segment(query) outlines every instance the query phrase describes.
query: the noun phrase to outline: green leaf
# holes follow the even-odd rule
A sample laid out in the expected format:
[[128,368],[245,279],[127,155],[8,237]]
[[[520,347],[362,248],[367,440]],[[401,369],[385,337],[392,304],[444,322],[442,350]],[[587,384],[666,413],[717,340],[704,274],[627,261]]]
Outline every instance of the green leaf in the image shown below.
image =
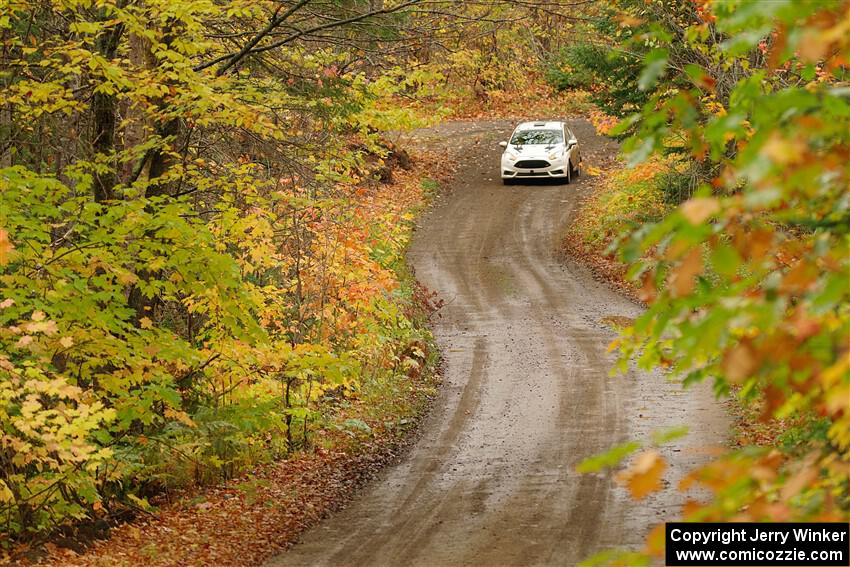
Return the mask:
[[652,432],[652,442],[657,446],[661,446],[684,436],[688,434],[689,430],[689,426],[676,426]]
[[719,244],[711,251],[711,260],[713,268],[720,274],[727,278],[731,278],[736,275],[741,265],[741,258],[736,249],[728,244]]
[[636,441],[632,441],[614,447],[603,453],[592,456],[584,460],[576,466],[576,470],[581,473],[588,473],[597,472],[605,468],[610,468],[618,465],[622,460],[642,447],[641,443]]
[[669,53],[666,49],[655,49],[646,56],[644,68],[640,75],[638,82],[638,86],[641,91],[646,91],[653,87],[666,70],[668,61]]
[[342,424],[344,427],[350,430],[358,430],[370,434],[372,433],[372,429],[368,424],[363,421],[359,419],[350,418],[345,420]]

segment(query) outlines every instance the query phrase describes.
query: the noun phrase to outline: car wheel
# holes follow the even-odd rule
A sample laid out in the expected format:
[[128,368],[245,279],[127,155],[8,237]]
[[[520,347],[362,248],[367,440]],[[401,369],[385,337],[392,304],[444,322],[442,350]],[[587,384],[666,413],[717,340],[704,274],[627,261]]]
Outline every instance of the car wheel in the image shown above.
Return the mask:
[[568,167],[566,169],[566,177],[562,179],[566,185],[570,184],[572,180],[572,168],[571,164],[568,163]]
[[514,179],[504,178],[502,180],[503,185],[507,186],[509,185],[513,185]]

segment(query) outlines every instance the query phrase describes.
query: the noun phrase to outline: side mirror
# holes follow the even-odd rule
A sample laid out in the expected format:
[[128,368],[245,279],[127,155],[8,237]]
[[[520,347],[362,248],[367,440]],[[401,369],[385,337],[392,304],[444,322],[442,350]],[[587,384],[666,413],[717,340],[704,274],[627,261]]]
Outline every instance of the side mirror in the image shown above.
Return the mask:
[[578,145],[578,141],[575,139],[570,139],[568,142],[568,148],[571,148],[577,145]]
[[499,141],[499,146],[503,148],[507,148],[508,144],[508,142],[506,141],[501,141],[500,143]]

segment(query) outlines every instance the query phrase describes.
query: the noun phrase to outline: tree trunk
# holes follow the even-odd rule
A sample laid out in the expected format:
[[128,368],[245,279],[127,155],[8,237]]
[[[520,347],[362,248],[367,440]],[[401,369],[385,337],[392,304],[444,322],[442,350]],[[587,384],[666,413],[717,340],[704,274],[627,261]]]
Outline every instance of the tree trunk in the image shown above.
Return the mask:
[[[93,133],[92,144],[95,155],[108,156],[114,151],[117,105],[115,95],[97,92],[92,97]],[[104,171],[97,171],[94,174],[93,186],[95,202],[101,203],[114,198],[114,190],[117,180],[116,171],[111,167]],[[97,47],[100,54],[106,59],[110,60],[115,57],[124,29],[123,25],[117,25],[105,33],[99,38]]]

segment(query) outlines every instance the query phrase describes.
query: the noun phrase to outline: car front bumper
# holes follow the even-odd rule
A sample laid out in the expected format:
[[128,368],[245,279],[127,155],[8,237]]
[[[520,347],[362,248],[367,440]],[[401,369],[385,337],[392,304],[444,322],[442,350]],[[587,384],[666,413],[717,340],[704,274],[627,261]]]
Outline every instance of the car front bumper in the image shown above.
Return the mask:
[[[503,160],[501,166],[501,175],[502,179],[534,178],[562,178],[568,176],[567,167],[568,159],[561,159],[550,162],[546,160],[547,165],[543,166],[527,167],[517,167],[517,162],[512,163],[507,160]],[[525,160],[519,160],[520,162]]]

